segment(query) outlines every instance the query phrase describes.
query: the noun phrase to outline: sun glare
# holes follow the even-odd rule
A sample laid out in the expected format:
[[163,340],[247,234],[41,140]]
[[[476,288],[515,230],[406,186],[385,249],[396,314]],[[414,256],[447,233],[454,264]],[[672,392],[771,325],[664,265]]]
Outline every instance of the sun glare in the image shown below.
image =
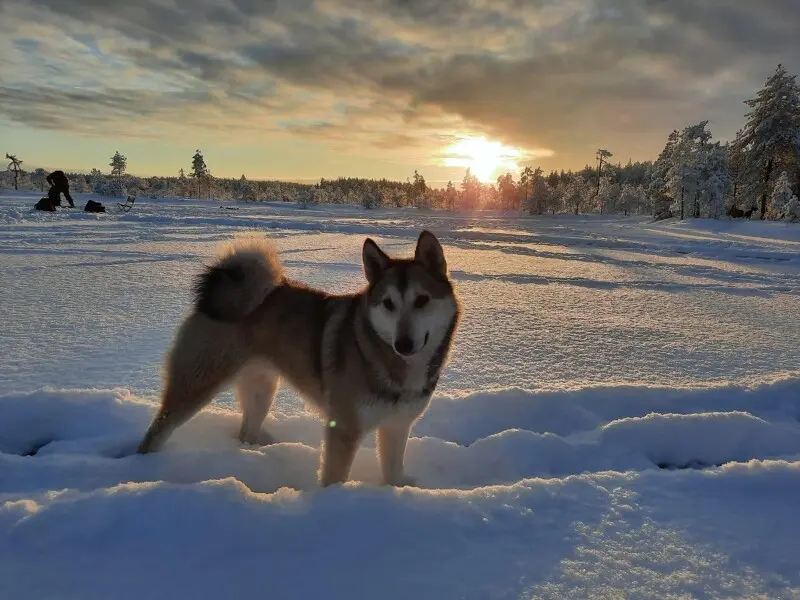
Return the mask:
[[507,146],[499,142],[488,140],[484,137],[464,136],[450,146],[445,151],[446,156],[444,162],[445,166],[467,167],[481,182],[492,182],[503,171],[509,171],[516,172],[519,168],[517,162],[524,154],[519,149]]

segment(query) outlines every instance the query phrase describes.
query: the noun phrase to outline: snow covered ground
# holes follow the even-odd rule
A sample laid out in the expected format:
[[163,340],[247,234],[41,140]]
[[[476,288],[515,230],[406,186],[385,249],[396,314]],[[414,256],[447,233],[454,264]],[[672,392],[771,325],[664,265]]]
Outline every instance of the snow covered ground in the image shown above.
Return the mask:
[[[0,208],[0,598],[222,598],[258,595],[279,598],[582,598],[800,598],[800,227],[781,223],[705,221],[651,223],[645,218],[551,216],[535,218],[335,207],[304,209],[284,204],[245,206],[205,202],[140,200],[130,214],[119,215],[106,197],[109,214],[29,211],[39,194],[1,192]],[[409,253],[421,227],[432,229],[442,240],[465,312],[452,357],[429,411],[413,430],[406,460],[420,487],[392,489],[374,485],[378,475],[373,446],[361,450],[352,475],[362,482],[320,491],[315,480],[321,429],[290,390],[282,390],[268,426],[279,443],[266,447],[243,447],[232,438],[239,421],[228,392],[176,434],[162,454],[129,456],[156,406],[161,358],[189,301],[189,282],[217,243],[246,228],[264,231],[274,240],[292,277],[339,292],[361,286],[360,247],[367,234],[394,253]]]

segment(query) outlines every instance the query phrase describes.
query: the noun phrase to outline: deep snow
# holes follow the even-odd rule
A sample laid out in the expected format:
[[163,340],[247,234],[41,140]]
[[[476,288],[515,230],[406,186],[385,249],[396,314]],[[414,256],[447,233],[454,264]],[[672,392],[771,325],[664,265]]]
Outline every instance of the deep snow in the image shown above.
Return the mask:
[[[691,221],[651,223],[645,218],[551,216],[536,218],[336,207],[302,209],[281,203],[220,210],[220,202],[138,200],[133,212],[100,214],[30,212],[36,195],[0,192],[0,335],[4,350],[0,358],[0,598],[224,598],[237,596],[371,598],[800,598],[800,525],[796,516],[800,482],[800,227],[780,223]],[[220,240],[246,228],[264,231],[274,240],[291,276],[337,292],[361,286],[360,246],[367,234],[394,253],[409,253],[422,226],[440,236],[466,312],[454,353],[430,409],[413,430],[406,461],[419,487],[399,489],[376,487],[378,473],[372,443],[359,452],[353,474],[359,482],[320,491],[315,482],[321,427],[290,391],[283,390],[267,426],[278,442],[270,447],[242,446],[233,439],[239,420],[228,393],[175,434],[161,455],[130,456],[157,402],[161,358],[189,301],[189,281]]]

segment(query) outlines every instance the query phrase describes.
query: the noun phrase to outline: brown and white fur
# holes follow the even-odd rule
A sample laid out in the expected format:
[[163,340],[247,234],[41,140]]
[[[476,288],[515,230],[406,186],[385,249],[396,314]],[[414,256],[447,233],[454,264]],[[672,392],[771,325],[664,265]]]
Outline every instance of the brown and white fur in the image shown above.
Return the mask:
[[410,428],[426,409],[449,353],[461,310],[450,280],[442,247],[434,235],[425,230],[419,235],[413,259],[390,258],[369,238],[363,243],[362,258],[367,284],[359,293],[335,296],[287,279],[273,247],[262,238],[239,239],[226,247],[215,263],[207,267],[196,280],[194,309],[179,327],[167,359],[162,404],[137,450],[140,454],[158,450],[175,430],[209,403],[217,392],[234,380],[243,416],[239,438],[244,443],[258,443],[262,438],[261,428],[281,379],[285,380],[325,417],[325,432],[319,477],[323,485],[347,481],[356,451],[366,435],[377,430],[377,446],[384,484],[405,486],[413,481],[404,473],[404,455]]

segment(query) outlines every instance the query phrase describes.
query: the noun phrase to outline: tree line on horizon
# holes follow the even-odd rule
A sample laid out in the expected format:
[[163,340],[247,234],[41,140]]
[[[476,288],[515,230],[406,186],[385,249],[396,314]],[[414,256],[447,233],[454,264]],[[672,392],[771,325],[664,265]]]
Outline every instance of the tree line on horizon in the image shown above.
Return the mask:
[[[203,198],[244,202],[275,201],[296,202],[305,207],[322,203],[355,204],[368,208],[387,207],[469,211],[481,209],[538,214],[565,212],[652,215],[656,218],[719,218],[726,215],[767,219],[800,220],[800,204],[795,192],[800,190],[800,91],[795,76],[789,74],[780,64],[755,97],[744,102],[750,109],[745,115],[745,124],[731,142],[714,141],[707,119],[670,132],[664,148],[655,160],[613,164],[611,150],[599,149],[595,155],[596,163],[577,171],[545,171],[526,165],[518,174],[502,173],[493,184],[482,182],[468,169],[459,184],[449,181],[444,188],[431,188],[418,170],[405,181],[344,177],[307,184],[274,180],[263,181],[212,176],[200,149],[193,154],[188,174],[182,169],[172,177],[137,177],[126,173],[128,159],[118,151],[111,157],[109,176],[95,168],[89,173],[66,173],[75,192],[117,196],[129,193],[156,198]],[[44,189],[46,170],[24,171],[21,160],[7,152],[8,168],[0,180],[0,186]]]

